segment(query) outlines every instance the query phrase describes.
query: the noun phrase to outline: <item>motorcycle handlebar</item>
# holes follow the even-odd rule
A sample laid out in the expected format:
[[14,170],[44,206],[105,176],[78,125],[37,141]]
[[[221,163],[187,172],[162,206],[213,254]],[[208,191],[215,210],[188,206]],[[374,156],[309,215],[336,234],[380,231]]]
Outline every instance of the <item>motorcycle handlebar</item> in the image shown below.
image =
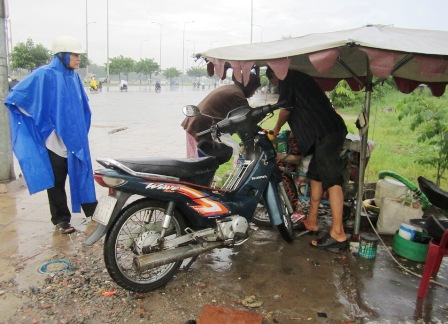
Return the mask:
[[[200,137],[211,133],[212,132],[212,128],[208,129],[204,131],[199,132],[195,135],[198,137]],[[216,125],[212,126],[213,127]]]
[[[245,117],[250,113],[251,113],[253,117],[262,115],[263,117],[272,112],[280,108],[281,107],[285,107],[286,103],[286,101],[282,101],[275,104],[262,106],[254,108],[252,108],[244,115],[240,117]],[[213,125],[208,129],[197,133],[196,136],[199,137],[209,134],[215,131],[218,131],[219,129],[229,125],[230,123],[230,118],[227,117],[221,121],[216,124]],[[245,121],[244,118],[241,118],[241,122]],[[240,121],[234,121],[235,124],[239,122]]]

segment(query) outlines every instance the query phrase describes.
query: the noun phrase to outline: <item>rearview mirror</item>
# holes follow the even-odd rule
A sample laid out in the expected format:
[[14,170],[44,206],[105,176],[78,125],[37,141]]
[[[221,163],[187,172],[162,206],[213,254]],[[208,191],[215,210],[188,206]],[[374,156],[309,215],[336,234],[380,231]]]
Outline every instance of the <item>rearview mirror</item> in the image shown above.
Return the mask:
[[183,107],[183,111],[184,115],[188,117],[192,117],[201,115],[201,111],[200,110],[197,106],[192,105],[188,105]]

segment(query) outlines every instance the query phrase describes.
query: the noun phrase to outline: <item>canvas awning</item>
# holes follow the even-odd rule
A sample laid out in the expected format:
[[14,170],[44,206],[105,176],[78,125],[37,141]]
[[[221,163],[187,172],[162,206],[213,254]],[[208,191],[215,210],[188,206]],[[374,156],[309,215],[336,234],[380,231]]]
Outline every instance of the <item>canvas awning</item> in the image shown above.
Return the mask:
[[214,74],[225,79],[225,70],[231,67],[234,71],[235,78],[240,81],[247,75],[254,66],[264,66],[269,65],[281,79],[286,75],[288,68],[297,69],[314,77],[320,83],[324,90],[331,90],[340,80],[344,79],[348,81],[353,90],[359,90],[367,84],[367,79],[370,72],[381,80],[392,75],[400,91],[410,94],[419,84],[425,84],[429,86],[435,96],[443,95],[448,79],[448,31],[438,31],[395,28],[390,26],[372,25],[354,29],[327,33],[305,35],[300,37],[276,41],[224,47],[211,49],[198,55],[208,61],[209,76]]
[[[340,80],[346,80],[353,90],[365,89],[365,103],[363,109],[364,114],[369,118],[371,93],[373,87],[387,77],[392,76],[399,90],[404,93],[410,93],[421,84],[427,84],[434,96],[442,96],[448,82],[448,31],[405,29],[382,25],[369,25],[360,28],[326,33],[314,34],[276,41],[232,46],[211,49],[196,56],[207,60],[207,69],[210,76],[215,74],[224,80],[227,68],[231,68],[237,81],[247,82],[249,74],[254,67],[270,66],[281,80],[286,76],[288,69],[296,69],[313,76],[324,90],[332,90]],[[358,192],[363,192],[364,184],[364,168],[366,164],[365,154],[367,146],[368,130],[362,136],[360,172]],[[358,194],[355,227],[355,234],[359,233],[362,197]],[[374,85],[373,75],[379,78]]]

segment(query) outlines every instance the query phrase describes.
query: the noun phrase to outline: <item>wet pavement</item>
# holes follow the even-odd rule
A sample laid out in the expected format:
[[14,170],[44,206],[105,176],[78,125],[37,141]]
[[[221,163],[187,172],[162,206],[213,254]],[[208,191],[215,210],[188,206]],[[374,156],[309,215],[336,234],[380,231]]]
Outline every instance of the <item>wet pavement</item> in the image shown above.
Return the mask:
[[[198,318],[203,305],[207,304],[244,309],[263,314],[263,323],[296,323],[307,322],[330,323],[443,323],[448,321],[447,260],[443,262],[436,280],[446,287],[431,284],[426,297],[423,301],[416,299],[423,264],[401,258],[391,251],[392,237],[382,235],[384,242],[379,242],[374,259],[365,259],[351,252],[336,254],[314,249],[309,246],[310,235],[298,236],[293,244],[285,243],[275,229],[259,227],[248,242],[232,249],[217,250],[200,257],[188,272],[183,270],[165,287],[145,295],[138,303],[150,309],[149,304],[160,303],[160,310],[170,306],[170,317],[153,309],[149,323],[184,323],[189,319]],[[33,287],[45,287],[47,276],[38,272],[41,266],[66,254],[80,259],[95,258],[101,261],[101,241],[92,247],[86,247],[81,244],[93,228],[93,223],[86,224],[83,214],[73,214],[72,223],[79,231],[70,237],[55,232],[50,220],[46,192],[30,196],[26,188],[20,187],[0,195],[0,323],[41,323],[45,322],[26,310],[33,307],[32,299],[26,293]],[[197,104],[210,89],[193,91],[189,86],[172,91],[164,88],[159,94],[146,87],[130,87],[129,92],[121,93],[113,86],[108,93],[105,86],[102,93],[89,94],[93,116],[90,137],[92,157],[137,157],[160,156],[185,157],[185,134],[179,123],[184,119],[180,108],[187,104]],[[123,312],[127,317],[116,316],[112,322],[142,323],[142,317]],[[99,303],[96,315],[86,316],[84,322],[102,323],[101,311],[108,312],[107,307]],[[275,97],[259,93],[250,102],[254,106],[276,101]],[[246,308],[241,301],[250,295],[263,302],[260,307]],[[57,311],[52,317],[54,323],[78,322],[67,316],[63,321]],[[121,290],[122,303],[113,305],[124,309],[136,307],[124,302],[129,296]],[[107,274],[100,262],[93,271]],[[97,196],[106,195],[105,189],[97,186]],[[104,284],[110,287],[111,283],[104,279]],[[372,232],[367,227],[361,232]],[[100,167],[94,161],[94,169]],[[17,175],[21,171],[16,167]]]

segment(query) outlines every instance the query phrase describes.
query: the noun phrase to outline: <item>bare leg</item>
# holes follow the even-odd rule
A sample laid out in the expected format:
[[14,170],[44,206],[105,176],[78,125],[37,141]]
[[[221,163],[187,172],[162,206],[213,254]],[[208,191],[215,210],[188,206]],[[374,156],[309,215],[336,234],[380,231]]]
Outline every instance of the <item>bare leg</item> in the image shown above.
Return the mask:
[[310,180],[310,205],[309,212],[308,216],[304,222],[305,228],[311,231],[318,231],[318,223],[317,221],[319,205],[320,203],[323,191],[322,188],[322,183],[318,181],[314,180]]
[[332,227],[330,231],[330,235],[336,240],[341,242],[346,241],[347,237],[344,231],[343,224],[343,201],[344,197],[343,194],[342,187],[338,185],[334,185],[328,189],[330,201],[330,205],[332,214]]
[[[332,216],[332,227],[330,231],[330,236],[337,241],[342,242],[348,240],[343,227],[343,194],[342,187],[338,185],[334,185],[328,189],[329,197],[330,201],[330,205]],[[313,245],[316,245],[318,241],[314,240],[310,243]]]

